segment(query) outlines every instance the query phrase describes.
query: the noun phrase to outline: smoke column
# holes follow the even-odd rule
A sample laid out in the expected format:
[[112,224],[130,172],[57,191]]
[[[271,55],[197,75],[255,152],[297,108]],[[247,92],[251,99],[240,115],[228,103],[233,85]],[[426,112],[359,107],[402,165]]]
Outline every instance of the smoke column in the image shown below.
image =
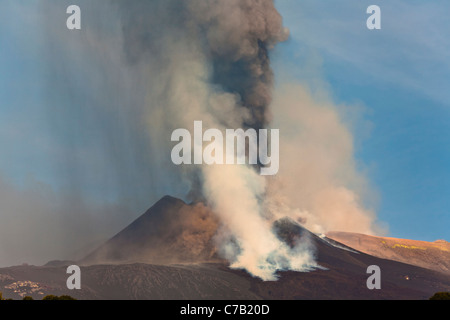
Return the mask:
[[[175,128],[188,128],[192,131],[194,120],[202,120],[204,129],[216,128],[224,131],[228,128],[265,128],[270,122],[269,106],[271,102],[273,78],[268,51],[277,43],[287,39],[288,33],[282,25],[282,19],[274,7],[273,1],[236,0],[208,1],[174,1],[136,1],[132,4],[117,2],[123,26],[124,47],[127,61],[141,72],[147,87],[146,112],[152,139],[155,143],[166,141]],[[218,250],[231,262],[232,267],[245,269],[254,275],[266,280],[275,280],[275,271],[280,269],[307,270],[315,264],[311,255],[292,251],[272,233],[271,221],[265,216],[264,201],[267,181],[250,166],[220,166],[185,167],[184,177],[189,181],[200,181],[200,186],[192,185],[200,191],[219,218],[222,226],[217,235]],[[171,149],[161,146],[169,154]]]

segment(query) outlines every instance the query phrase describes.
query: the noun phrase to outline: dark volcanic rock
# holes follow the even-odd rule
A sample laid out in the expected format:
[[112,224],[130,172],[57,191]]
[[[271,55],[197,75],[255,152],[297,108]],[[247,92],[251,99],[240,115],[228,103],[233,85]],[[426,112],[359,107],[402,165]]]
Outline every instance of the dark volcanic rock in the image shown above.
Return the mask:
[[296,246],[303,239],[307,238],[309,239],[315,237],[315,235],[291,219],[286,217],[278,220],[274,222],[272,229],[279,239],[289,245],[291,248]]

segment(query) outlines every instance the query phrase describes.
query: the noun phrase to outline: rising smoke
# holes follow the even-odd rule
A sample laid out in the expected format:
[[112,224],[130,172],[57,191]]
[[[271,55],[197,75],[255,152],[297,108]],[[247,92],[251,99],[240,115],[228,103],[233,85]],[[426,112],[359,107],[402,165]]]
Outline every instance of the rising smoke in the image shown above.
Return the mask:
[[[55,19],[46,19],[48,46],[47,62],[50,76],[46,98],[53,131],[60,132],[78,125],[90,131],[81,132],[86,141],[94,137],[95,144],[103,149],[94,154],[85,151],[79,158],[72,158],[80,137],[63,136],[56,140],[62,144],[70,142],[74,149],[66,151],[67,161],[79,170],[63,169],[65,176],[71,183],[70,187],[79,190],[90,181],[77,161],[94,160],[108,168],[108,178],[100,181],[119,188],[112,193],[128,198],[134,193],[142,195],[166,193],[204,199],[218,217],[220,227],[215,237],[218,249],[234,268],[241,268],[265,280],[276,280],[275,271],[283,269],[305,271],[315,267],[313,250],[307,243],[291,249],[272,232],[272,223],[280,217],[290,216],[318,233],[334,229],[372,233],[373,214],[363,208],[358,189],[366,184],[355,169],[351,134],[340,120],[334,105],[318,105],[300,85],[278,93],[273,102],[274,75],[270,65],[270,50],[289,37],[272,0],[112,0],[98,2],[80,1],[83,14],[82,30],[76,36],[66,30],[54,28]],[[274,178],[261,177],[251,166],[191,166],[175,167],[170,163],[171,134],[175,129],[186,128],[192,131],[195,120],[202,120],[204,129],[277,128],[281,132],[280,175]],[[50,1],[42,4],[43,12],[54,17],[70,3],[63,1],[57,5]],[[60,109],[61,95],[69,98],[71,109]]]
[[[265,128],[270,122],[269,106],[272,98],[273,73],[270,67],[269,50],[277,43],[287,39],[288,33],[282,24],[282,18],[276,10],[272,1],[237,0],[213,1],[175,1],[137,1],[133,5],[117,2],[123,24],[124,48],[128,62],[143,72],[142,76],[151,78],[147,85],[148,99],[146,104],[152,139],[165,142],[175,128],[191,128],[194,120],[202,120],[204,126],[223,130],[227,128]],[[266,180],[258,175],[251,166],[203,166],[198,168],[186,168],[185,176],[189,181],[194,176],[199,178],[201,193],[220,219],[222,227],[217,238],[219,250],[225,254],[233,267],[246,269],[251,273],[266,280],[274,279],[274,271],[281,269],[304,270],[313,264],[312,256],[300,261],[292,259],[290,249],[271,232],[271,221],[264,217],[263,201],[266,191]]]

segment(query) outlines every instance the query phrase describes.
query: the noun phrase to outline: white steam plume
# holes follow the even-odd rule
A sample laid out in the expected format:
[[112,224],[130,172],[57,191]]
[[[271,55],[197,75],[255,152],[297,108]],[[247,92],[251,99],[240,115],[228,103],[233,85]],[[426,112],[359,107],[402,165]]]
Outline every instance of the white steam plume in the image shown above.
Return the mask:
[[270,186],[268,199],[269,205],[278,216],[288,216],[300,222],[310,230],[317,233],[325,233],[329,231],[344,231],[371,234],[385,233],[383,228],[377,224],[375,212],[366,207],[377,199],[364,175],[359,170],[354,155],[354,139],[347,123],[343,121],[342,110],[346,106],[337,106],[328,99],[323,91],[320,98],[314,97],[306,87],[299,84],[288,83],[279,85],[273,104],[274,116],[274,126],[282,128],[280,132],[280,172]]

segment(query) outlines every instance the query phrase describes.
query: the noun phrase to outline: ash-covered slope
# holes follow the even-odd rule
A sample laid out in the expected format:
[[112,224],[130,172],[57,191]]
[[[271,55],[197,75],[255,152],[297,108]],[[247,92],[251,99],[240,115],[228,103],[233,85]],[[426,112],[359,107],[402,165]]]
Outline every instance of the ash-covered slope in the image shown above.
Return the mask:
[[211,211],[201,203],[187,204],[181,200],[166,195],[145,213],[124,229],[80,262],[81,264],[130,263],[134,262],[163,264],[169,263],[217,261],[213,237],[217,229],[217,221]]
[[[157,265],[140,263],[128,264],[93,265],[81,267],[82,283],[81,290],[69,291],[66,286],[67,275],[65,266],[21,266],[0,269],[0,289],[7,298],[19,299],[28,294],[38,299],[48,294],[62,295],[68,294],[78,299],[221,299],[229,300],[252,299],[427,299],[438,291],[450,291],[450,277],[442,273],[386,259],[382,259],[359,252],[326,238],[321,238],[310,232],[290,219],[282,219],[274,223],[273,229],[280,239],[292,246],[300,241],[309,241],[314,248],[318,263],[325,268],[307,272],[279,271],[279,281],[262,281],[241,270],[232,270],[224,263],[202,263]],[[131,237],[142,241],[138,235],[146,229],[136,224],[131,224],[125,233],[120,233],[95,253],[112,253],[126,257],[126,252],[118,253],[113,245],[120,240],[120,245],[132,246]],[[369,265],[378,265],[381,270],[381,290],[369,290],[365,284],[369,276],[366,272]],[[182,208],[188,205],[169,197],[155,207],[163,210],[177,207]],[[159,230],[149,238],[154,239],[155,234],[167,235],[163,230]],[[136,235],[125,238],[128,232],[136,231]],[[143,216],[141,222],[147,221],[151,217]]]
[[[0,269],[0,289],[6,297],[19,298],[26,294],[40,299],[45,294],[68,294],[80,299],[360,299],[427,299],[439,291],[450,291],[450,278],[447,274],[399,262],[372,256],[353,249],[328,238],[322,238],[310,232],[291,219],[280,219],[273,224],[273,231],[282,240],[292,247],[301,242],[308,242],[321,268],[308,272],[278,271],[278,281],[263,281],[250,275],[246,271],[230,269],[225,261],[217,259],[213,238],[218,224],[210,210],[200,203],[189,205],[180,200],[165,196],[143,215],[87,257],[81,262],[82,290],[69,291],[66,286],[67,273],[64,266],[55,263],[40,267],[30,266],[13,267]],[[367,269],[372,264],[381,268],[381,290],[368,290],[366,283],[368,276]]]
[[229,270],[223,265],[211,264],[165,265],[135,264],[96,265],[81,267],[81,290],[69,290],[66,285],[67,276],[66,267],[42,266],[20,266],[4,268],[0,268],[0,290],[6,298],[21,299],[25,296],[31,296],[35,299],[41,299],[47,295],[69,295],[81,300],[173,300],[224,299],[229,300],[252,299],[261,299],[258,295],[251,291],[251,279],[234,273]]
[[434,242],[430,242],[395,238],[371,236],[362,234],[346,232],[329,232],[326,236],[360,251],[377,257],[397,261],[430,269],[445,273],[450,275],[450,243],[443,240],[438,240]]

